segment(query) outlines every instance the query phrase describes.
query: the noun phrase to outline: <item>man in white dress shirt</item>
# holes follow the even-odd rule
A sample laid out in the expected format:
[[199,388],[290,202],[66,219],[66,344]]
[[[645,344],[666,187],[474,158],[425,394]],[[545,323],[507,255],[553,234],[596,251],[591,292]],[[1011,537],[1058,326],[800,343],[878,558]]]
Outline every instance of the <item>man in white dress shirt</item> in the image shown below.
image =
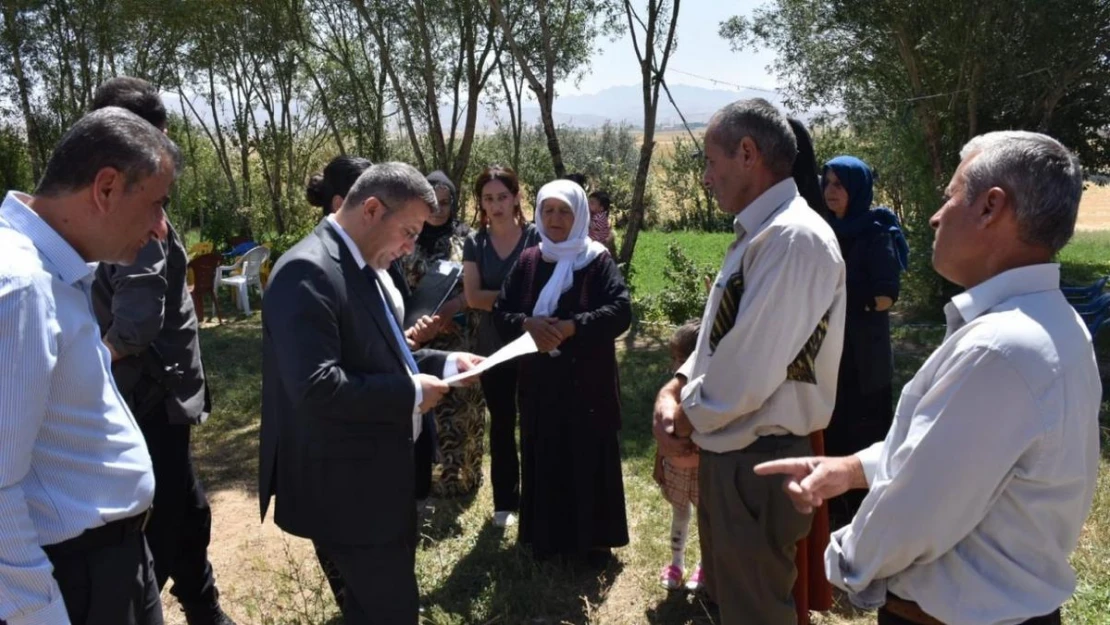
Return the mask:
[[689,435],[700,450],[698,522],[707,592],[719,608],[723,625],[788,625],[797,621],[792,592],[797,571],[794,562],[797,541],[809,533],[812,516],[796,510],[776,481],[754,475],[751,468],[764,461],[811,453],[808,435],[827,426],[833,407],[843,340],[845,305],[845,269],[835,235],[826,222],[800,197],[791,175],[797,150],[795,137],[784,115],[763,99],[732,103],[714,115],[706,135],[706,179],[723,211],[735,215],[736,240],[730,246],[707,303],[695,352],[658,394],[654,432],[664,455],[683,452],[680,436]]
[[163,209],[180,163],[178,149],[164,134],[139,117],[120,108],[108,107],[84,116],[61,139],[33,196],[10,191],[0,207],[0,416],[0,619],[9,625],[162,624],[158,589],[142,530],[155,488],[150,456],[140,430],[112,380],[109,351],[102,341],[90,297],[96,262],[131,263],[149,240],[167,236]]
[[1069,561],[1092,503],[1099,462],[1098,416],[1101,393],[1099,373],[1088,331],[1059,289],[1059,266],[1050,262],[1073,234],[1082,188],[1081,168],[1075,156],[1053,138],[1031,132],[996,132],[974,138],[961,152],[962,161],[946,191],[946,202],[930,221],[936,232],[932,264],[943,277],[967,289],[946,305],[948,336],[903,390],[893,425],[885,440],[850,457],[789,459],[757,467],[758,474],[788,474],[785,486],[802,511],[855,487],[870,490],[852,524],[834,534],[825,558],[828,577],[860,606],[879,609],[879,624],[1040,625],[1061,623],[1059,609],[1076,587]]

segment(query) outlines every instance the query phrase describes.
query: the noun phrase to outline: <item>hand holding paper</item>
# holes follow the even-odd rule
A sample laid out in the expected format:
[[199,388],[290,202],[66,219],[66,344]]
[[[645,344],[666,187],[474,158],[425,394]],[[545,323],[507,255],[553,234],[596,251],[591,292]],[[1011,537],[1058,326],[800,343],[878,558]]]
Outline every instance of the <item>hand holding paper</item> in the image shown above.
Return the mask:
[[[473,361],[469,361],[464,364],[463,359],[459,358],[459,367],[460,373],[443,380],[450,386],[462,386],[467,379],[475,378],[483,372],[497,365],[526,354],[534,353],[538,351],[535,343],[530,334],[524,333],[523,335],[475,365]],[[467,355],[473,358],[481,358],[471,355]]]

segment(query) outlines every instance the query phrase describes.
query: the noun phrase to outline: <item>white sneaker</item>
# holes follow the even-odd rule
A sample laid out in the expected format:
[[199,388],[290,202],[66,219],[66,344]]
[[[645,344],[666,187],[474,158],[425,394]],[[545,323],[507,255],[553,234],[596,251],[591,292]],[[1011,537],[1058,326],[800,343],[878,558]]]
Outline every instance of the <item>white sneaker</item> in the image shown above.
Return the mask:
[[505,528],[513,526],[517,523],[517,517],[512,511],[496,511],[494,514],[494,525],[501,528]]

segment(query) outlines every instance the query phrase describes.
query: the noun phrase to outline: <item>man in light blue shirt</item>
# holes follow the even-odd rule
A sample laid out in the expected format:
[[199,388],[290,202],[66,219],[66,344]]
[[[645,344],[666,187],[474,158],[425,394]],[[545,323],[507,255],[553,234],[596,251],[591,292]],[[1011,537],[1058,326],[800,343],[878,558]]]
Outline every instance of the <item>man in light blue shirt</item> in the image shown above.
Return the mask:
[[167,235],[163,209],[181,161],[177,148],[163,133],[130,112],[109,106],[81,118],[60,141],[33,196],[10,191],[0,206],[0,359],[0,619],[11,625],[53,625],[75,623],[162,624],[161,604],[142,530],[155,487],[149,454],[139,428],[112,381],[109,352],[102,342],[89,297],[96,262],[130,263],[149,240]]
[[848,457],[783,460],[756,467],[756,473],[789,475],[785,486],[800,509],[809,509],[852,488],[868,488],[868,493],[851,525],[833,533],[826,555],[826,575],[859,606],[879,609],[879,625],[1059,625],[1060,607],[1074,591],[1076,580],[1068,559],[1075,548],[1092,503],[1099,464],[1098,414],[1102,387],[1088,329],[1059,291],[1059,267],[1050,260],[1072,237],[1082,190],[1082,172],[1076,157],[1053,138],[1031,132],[997,132],[975,138],[961,151],[962,161],[946,191],[946,203],[930,220],[936,232],[932,264],[943,277],[967,289],[945,306],[949,334],[903,390],[892,428],[884,441]]

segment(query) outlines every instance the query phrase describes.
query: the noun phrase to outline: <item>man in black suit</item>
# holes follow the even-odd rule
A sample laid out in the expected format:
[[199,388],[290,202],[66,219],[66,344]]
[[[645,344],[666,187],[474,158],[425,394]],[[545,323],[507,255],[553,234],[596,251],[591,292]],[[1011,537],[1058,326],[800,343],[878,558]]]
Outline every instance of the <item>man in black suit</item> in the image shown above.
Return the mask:
[[[156,486],[151,518],[145,529],[159,590],[172,578],[174,582],[171,591],[182,605],[188,625],[235,625],[219,606],[218,592],[207,554],[211,530],[211,510],[194,466],[190,446],[191,427],[205,421],[211,410],[198,337],[198,320],[186,285],[187,255],[180,237],[167,219],[167,237],[147,243],[131,265],[100,263],[92,291],[93,306],[105,343],[111,353],[114,382],[140,425],[152,459]],[[157,89],[143,79],[119,76],[103,83],[94,95],[92,110],[113,106],[126,108],[165,133],[167,114]]]
[[347,589],[342,607],[346,624],[416,624],[419,604],[414,568],[417,536],[414,496],[413,442],[419,434],[422,413],[433,408],[450,388],[431,372],[446,377],[479,364],[481,357],[424,350],[410,352],[399,329],[404,307],[386,272],[392,261],[409,253],[436,201],[432,188],[415,168],[401,163],[383,163],[368,168],[350,190],[341,208],[280,258],[272,272],[263,303],[263,389],[259,495],[263,519],[272,495],[276,498],[274,520],[286,532],[313,540],[318,551],[335,563]]

